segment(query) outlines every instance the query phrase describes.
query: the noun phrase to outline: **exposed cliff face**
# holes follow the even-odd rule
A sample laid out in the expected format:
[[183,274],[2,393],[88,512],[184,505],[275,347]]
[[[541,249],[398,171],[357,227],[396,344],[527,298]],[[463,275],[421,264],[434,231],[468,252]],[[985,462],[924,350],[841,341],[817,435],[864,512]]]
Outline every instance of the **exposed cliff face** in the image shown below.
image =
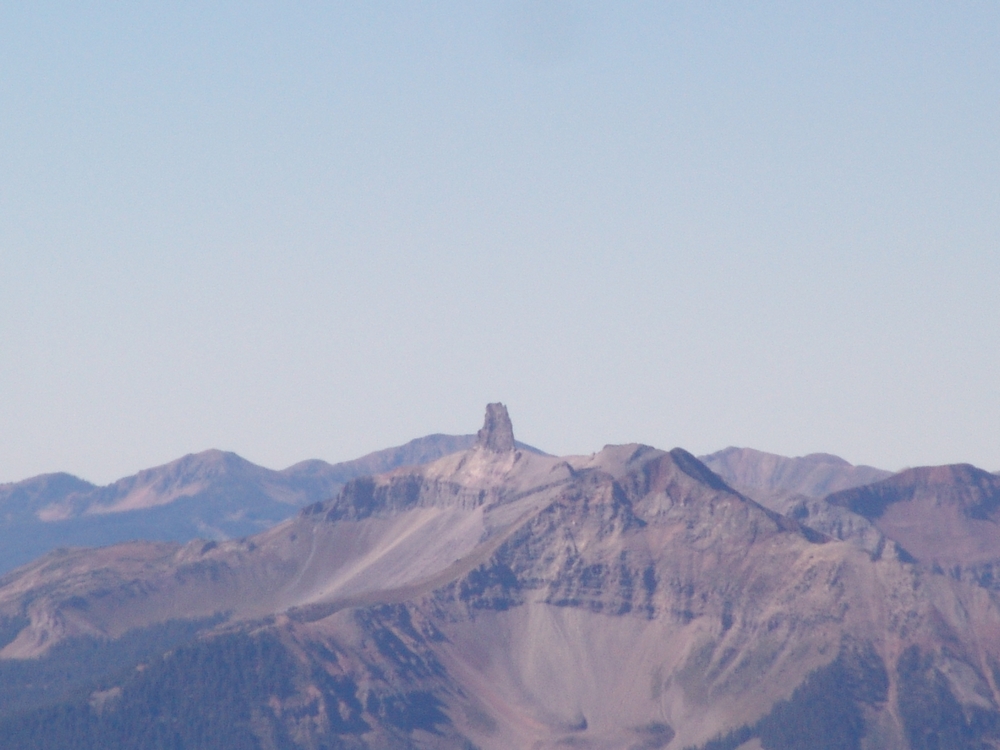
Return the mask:
[[[142,670],[94,671],[88,698],[74,701],[86,679],[76,680],[63,708],[0,716],[0,743],[13,748],[43,745],[58,728],[78,746],[130,747],[119,728],[176,726],[181,745],[198,726],[214,747],[482,748],[751,748],[784,749],[982,747],[1000,745],[1000,608],[991,593],[907,563],[886,547],[879,556],[816,533],[736,492],[688,452],[635,445],[611,446],[593,456],[549,457],[517,449],[505,411],[493,410],[475,447],[429,464],[350,481],[335,499],[313,505],[292,520],[248,540],[178,546],[143,544],[51,555],[0,580],[0,685],[17,686],[19,658],[32,657],[42,673],[54,659],[73,665],[87,649],[104,649],[106,663],[142,662]],[[193,690],[206,674],[223,683],[216,692]],[[182,617],[204,636],[194,641],[174,624]],[[35,705],[59,696],[59,681]]]
[[515,443],[512,424],[506,407],[500,403],[489,403],[487,407],[484,425],[478,433],[476,446],[482,449],[498,453],[510,452],[515,450]]

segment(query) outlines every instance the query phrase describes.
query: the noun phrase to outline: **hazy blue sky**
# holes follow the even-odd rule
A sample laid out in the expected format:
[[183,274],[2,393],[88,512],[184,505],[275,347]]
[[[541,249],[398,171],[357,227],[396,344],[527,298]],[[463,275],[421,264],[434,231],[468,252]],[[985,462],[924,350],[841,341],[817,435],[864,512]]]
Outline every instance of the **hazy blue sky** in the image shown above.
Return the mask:
[[988,2],[587,3],[57,2],[0,3],[0,482],[63,469],[100,483],[208,447],[224,448],[276,469],[309,457],[340,461],[430,432],[474,432],[490,399],[508,403],[518,436],[553,453],[588,453],[608,443],[638,441],[702,453],[736,444],[792,455],[824,451],[887,468],[962,461],[1000,470],[1000,3]]

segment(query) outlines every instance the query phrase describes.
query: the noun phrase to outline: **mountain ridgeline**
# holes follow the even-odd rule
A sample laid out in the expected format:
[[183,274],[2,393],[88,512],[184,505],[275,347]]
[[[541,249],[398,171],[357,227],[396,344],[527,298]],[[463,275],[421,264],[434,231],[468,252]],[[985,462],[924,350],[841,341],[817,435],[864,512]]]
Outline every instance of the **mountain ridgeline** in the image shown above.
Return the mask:
[[575,748],[699,750],[976,750],[1000,746],[1000,601],[986,576],[997,517],[996,476],[965,466],[889,474],[822,455],[790,460],[737,448],[699,459],[684,451],[618,444],[588,456],[551,457],[517,445],[506,408],[491,403],[482,430],[464,447],[431,460],[351,478],[336,492],[259,534],[236,540],[136,541],[106,548],[57,550],[0,578],[0,746],[7,748],[352,748],[448,749]]
[[[381,473],[403,466],[420,465],[473,446],[477,436],[434,434],[352,460],[332,465],[320,460],[306,460],[280,471],[264,469],[230,452],[211,450],[189,455],[100,487],[65,473],[46,474],[16,483],[0,485],[0,574],[59,547],[100,546],[138,539],[185,542],[199,537],[220,540],[253,535],[295,515],[301,507],[333,497],[345,483],[357,477]],[[522,450],[537,450],[521,444]]]

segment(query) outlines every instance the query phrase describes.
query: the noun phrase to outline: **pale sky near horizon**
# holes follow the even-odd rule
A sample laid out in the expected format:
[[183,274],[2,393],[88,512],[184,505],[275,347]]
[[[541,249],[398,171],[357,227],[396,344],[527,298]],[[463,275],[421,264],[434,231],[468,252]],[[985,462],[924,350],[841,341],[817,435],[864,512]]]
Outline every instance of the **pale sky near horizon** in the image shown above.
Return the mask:
[[488,400],[507,403],[518,438],[554,453],[590,453],[608,443],[639,442],[706,453],[736,444],[793,456],[822,451],[887,469],[964,461],[1000,470],[1000,5],[994,2],[735,3],[697,2],[67,3],[0,4],[0,483],[60,469],[100,483],[213,446],[276,469],[310,457],[342,461],[428,433],[476,431]]

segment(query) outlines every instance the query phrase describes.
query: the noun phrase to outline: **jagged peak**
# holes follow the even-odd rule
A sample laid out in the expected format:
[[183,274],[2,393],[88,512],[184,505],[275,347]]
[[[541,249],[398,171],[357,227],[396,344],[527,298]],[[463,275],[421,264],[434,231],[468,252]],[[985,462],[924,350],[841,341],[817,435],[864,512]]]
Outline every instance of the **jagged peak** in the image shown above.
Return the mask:
[[499,402],[487,404],[486,409],[484,424],[477,434],[477,447],[497,453],[511,452],[515,450],[515,443],[511,421],[506,406]]

